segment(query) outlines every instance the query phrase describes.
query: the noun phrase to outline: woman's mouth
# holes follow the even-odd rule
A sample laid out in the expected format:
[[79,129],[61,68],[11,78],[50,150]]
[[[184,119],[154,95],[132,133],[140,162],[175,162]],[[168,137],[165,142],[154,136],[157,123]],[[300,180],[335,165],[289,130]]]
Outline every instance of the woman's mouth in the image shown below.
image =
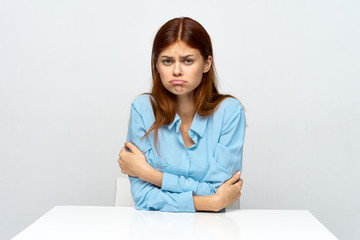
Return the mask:
[[185,83],[185,81],[183,80],[171,80],[170,83],[174,85],[180,85]]

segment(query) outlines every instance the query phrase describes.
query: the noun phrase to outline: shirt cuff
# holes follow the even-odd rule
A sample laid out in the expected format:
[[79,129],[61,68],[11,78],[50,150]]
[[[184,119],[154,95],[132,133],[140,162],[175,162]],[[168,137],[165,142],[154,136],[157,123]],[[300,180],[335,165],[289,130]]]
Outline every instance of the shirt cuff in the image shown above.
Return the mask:
[[193,198],[193,194],[192,191],[188,191],[179,194],[180,198],[178,204],[179,204],[178,209],[181,212],[195,212],[194,202]]
[[178,180],[178,176],[176,175],[165,172],[163,172],[163,175],[161,189],[165,191],[178,192],[182,192],[180,191],[179,191]]

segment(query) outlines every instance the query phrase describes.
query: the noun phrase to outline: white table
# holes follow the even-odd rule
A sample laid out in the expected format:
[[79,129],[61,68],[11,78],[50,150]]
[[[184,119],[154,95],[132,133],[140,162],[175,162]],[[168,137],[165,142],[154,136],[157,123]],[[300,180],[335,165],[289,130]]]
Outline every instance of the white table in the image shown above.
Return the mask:
[[232,209],[222,213],[206,213],[202,212],[192,213],[172,213],[153,211],[141,211],[128,207],[101,207],[79,206],[56,206],[15,237],[14,240],[40,240],[99,239],[103,240],[112,239],[138,239],[145,240],[154,239],[158,240],[162,239],[171,240],[177,239],[188,240],[192,239],[201,240],[209,240],[216,239],[227,240],[231,239],[244,240],[252,239],[257,240],[267,239],[302,240],[327,240],[336,239],[309,211],[303,210],[238,210]]

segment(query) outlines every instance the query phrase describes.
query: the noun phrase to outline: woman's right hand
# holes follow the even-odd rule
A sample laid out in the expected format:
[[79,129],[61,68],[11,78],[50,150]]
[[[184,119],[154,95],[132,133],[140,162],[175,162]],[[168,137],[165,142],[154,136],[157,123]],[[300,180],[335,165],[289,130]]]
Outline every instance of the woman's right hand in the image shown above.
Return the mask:
[[240,195],[241,197],[241,192],[243,181],[240,177],[241,173],[239,171],[233,175],[230,179],[225,182],[219,187],[214,195],[215,198],[218,204],[219,211],[220,210],[229,206],[239,199]]

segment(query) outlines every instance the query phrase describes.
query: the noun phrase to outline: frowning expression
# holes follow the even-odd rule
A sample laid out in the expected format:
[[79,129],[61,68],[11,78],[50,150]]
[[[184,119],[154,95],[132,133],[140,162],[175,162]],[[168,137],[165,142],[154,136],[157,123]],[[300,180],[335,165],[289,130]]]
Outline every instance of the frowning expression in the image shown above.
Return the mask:
[[205,60],[198,49],[192,48],[184,42],[178,41],[169,46],[159,54],[156,65],[158,72],[159,72],[162,83],[167,90],[176,95],[183,95],[192,94],[194,89],[199,86],[201,82],[203,74],[209,71],[211,66],[212,61],[212,57],[210,56]]

